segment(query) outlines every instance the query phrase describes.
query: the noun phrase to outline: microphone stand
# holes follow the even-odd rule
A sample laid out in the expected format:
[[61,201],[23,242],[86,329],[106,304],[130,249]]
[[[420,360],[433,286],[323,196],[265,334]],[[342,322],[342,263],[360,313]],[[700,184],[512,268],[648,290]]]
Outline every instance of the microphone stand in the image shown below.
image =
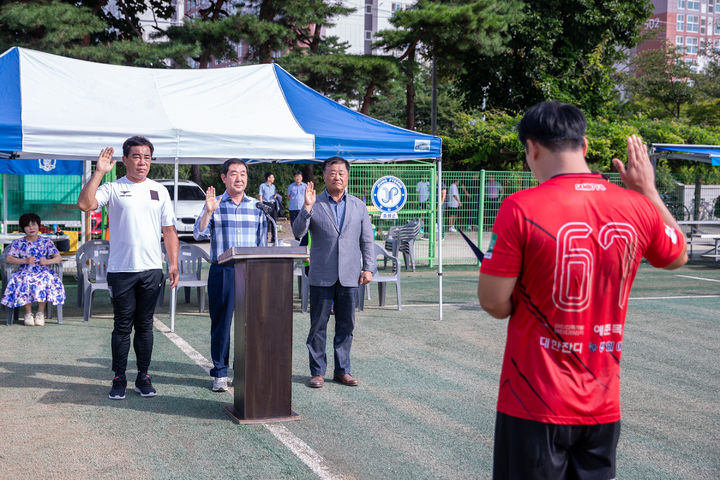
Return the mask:
[[270,207],[260,202],[256,203],[256,207],[263,212],[267,220],[271,223],[273,227],[274,235],[275,242],[274,247],[279,247],[279,239],[277,231],[277,226],[275,221],[272,217],[270,213]]
[[266,211],[265,213],[266,219],[271,223],[272,223],[274,233],[274,237],[275,241],[274,247],[279,247],[279,239],[277,231],[277,226],[275,221]]

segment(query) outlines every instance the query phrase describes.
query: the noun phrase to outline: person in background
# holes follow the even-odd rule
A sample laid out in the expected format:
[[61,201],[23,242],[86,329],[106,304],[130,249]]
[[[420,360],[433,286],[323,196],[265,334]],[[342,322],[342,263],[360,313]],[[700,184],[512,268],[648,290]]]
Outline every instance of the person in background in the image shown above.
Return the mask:
[[229,367],[230,333],[234,313],[235,277],[233,262],[218,264],[218,257],[232,247],[267,246],[267,221],[263,212],[256,207],[258,201],[245,194],[248,177],[248,167],[242,159],[232,158],[225,161],[222,168],[221,179],[225,186],[225,192],[220,196],[216,196],[215,188],[211,186],[207,189],[205,205],[194,225],[193,235],[196,240],[210,239],[210,255],[211,263],[208,279],[208,294],[211,323],[210,336],[213,367],[209,372],[213,380],[212,391],[217,392],[226,391],[228,386],[227,372]]
[[[48,238],[40,236],[41,221],[39,216],[34,213],[25,213],[19,217],[19,224],[26,236],[12,242],[6,253],[6,263],[12,265],[20,265],[19,269],[10,276],[2,300],[2,304],[10,308],[24,306],[24,325],[29,326],[43,326],[45,319],[45,307],[47,302],[57,305],[64,304],[66,296],[62,281],[52,269],[47,266],[62,263],[62,258],[54,243]],[[37,312],[34,316],[31,309],[33,301],[38,303]]]
[[[259,186],[258,200],[271,208],[273,220],[277,221],[276,192],[276,188],[274,184],[274,175],[269,172],[265,172],[265,182]],[[275,236],[275,232],[273,228],[270,228],[270,242],[273,243],[276,241]]]
[[[429,204],[430,192],[430,183],[427,175],[423,175],[422,180],[417,182],[415,190],[417,196],[418,208],[419,210],[428,211],[430,208]],[[427,214],[420,213],[420,219],[427,225]]]
[[[306,185],[302,180],[302,173],[299,171],[294,171],[294,183],[290,184],[287,189],[288,205],[290,223],[291,227],[295,219],[304,205],[304,200]],[[307,234],[300,239],[300,245],[305,247],[308,243]]]
[[313,183],[308,181],[304,199],[304,207],[293,223],[294,237],[299,238],[309,231],[311,235],[309,281],[310,287],[310,310],[311,324],[306,343],[309,353],[310,378],[309,386],[313,388],[323,387],[327,365],[326,350],[327,325],[332,307],[335,315],[334,360],[334,381],[349,386],[357,386],[358,382],[351,374],[350,352],[353,338],[358,285],[371,282],[375,264],[373,233],[366,205],[358,198],[347,193],[350,164],[342,157],[331,157],[323,163],[323,174],[326,190],[316,196]]
[[495,215],[498,209],[504,193],[504,189],[501,183],[496,180],[494,176],[489,176],[486,182],[485,187],[485,196],[488,202],[488,210],[491,215]]
[[458,215],[459,210],[463,205],[460,199],[459,190],[457,185],[458,181],[457,180],[452,182],[449,189],[449,196],[447,205],[448,223],[450,232],[457,232],[455,225]]
[[170,288],[175,288],[179,278],[177,262],[179,243],[175,226],[175,217],[168,191],[164,186],[147,177],[150,168],[154,147],[146,137],[132,136],[123,143],[123,160],[127,174],[118,180],[100,185],[103,176],[115,166],[112,147],[103,148],[98,158],[95,171],[80,193],[77,204],[82,211],[89,212],[107,205],[111,221],[109,225],[110,249],[107,272],[107,280],[114,313],[114,327],[111,340],[112,352],[112,370],[116,373],[108,397],[115,400],[124,399],[127,383],[125,375],[132,331],[136,330],[133,342],[138,371],[134,390],[144,397],[153,397],[157,393],[148,374],[153,348],[153,316],[158,297],[164,282],[161,240],[165,242]]
[[541,185],[515,193],[504,200],[494,223],[492,237],[480,269],[477,293],[482,309],[499,320],[510,316],[498,396],[495,432],[493,479],[611,479],[616,477],[616,451],[620,430],[620,363],[630,289],[642,257],[655,267],[673,269],[687,263],[686,247],[682,231],[661,200],[654,183],[654,172],[645,146],[637,136],[627,138],[628,163],[613,159],[627,190],[590,171],[585,159],[588,146],[585,136],[586,120],[581,111],[572,105],[545,101],[530,108],[518,125],[518,135],[525,148],[526,162]]

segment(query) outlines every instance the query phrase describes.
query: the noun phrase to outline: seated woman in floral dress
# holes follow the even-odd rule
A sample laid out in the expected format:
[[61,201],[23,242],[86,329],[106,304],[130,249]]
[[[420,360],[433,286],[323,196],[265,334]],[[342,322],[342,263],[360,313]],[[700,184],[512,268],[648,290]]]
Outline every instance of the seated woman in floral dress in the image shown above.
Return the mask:
[[[66,297],[64,287],[61,280],[48,265],[62,263],[62,258],[52,240],[39,236],[41,223],[40,217],[33,213],[24,213],[19,220],[20,226],[26,236],[13,241],[6,254],[6,264],[20,265],[19,269],[11,275],[1,303],[11,308],[23,306],[25,310],[24,321],[25,325],[31,326],[36,325],[40,326],[44,325],[45,315],[45,306],[47,302],[57,305],[63,304]],[[33,316],[31,308],[33,302],[38,302],[37,314]]]

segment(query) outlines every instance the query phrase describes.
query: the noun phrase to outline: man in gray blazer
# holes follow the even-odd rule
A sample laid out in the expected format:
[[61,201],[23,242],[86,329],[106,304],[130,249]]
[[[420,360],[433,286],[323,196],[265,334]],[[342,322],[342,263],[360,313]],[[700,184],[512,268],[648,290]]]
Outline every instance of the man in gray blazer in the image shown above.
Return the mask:
[[310,230],[310,267],[309,271],[311,324],[307,342],[311,377],[309,387],[318,388],[324,386],[324,375],[327,367],[326,348],[327,325],[332,308],[335,316],[334,359],[334,380],[348,386],[355,386],[359,383],[350,373],[350,352],[353,336],[358,285],[369,283],[375,270],[374,242],[372,228],[366,206],[362,200],[346,193],[350,166],[346,160],[340,157],[331,157],[323,163],[323,174],[326,190],[317,195],[312,182],[307,183],[303,208],[292,224],[293,232],[296,238],[301,238]]

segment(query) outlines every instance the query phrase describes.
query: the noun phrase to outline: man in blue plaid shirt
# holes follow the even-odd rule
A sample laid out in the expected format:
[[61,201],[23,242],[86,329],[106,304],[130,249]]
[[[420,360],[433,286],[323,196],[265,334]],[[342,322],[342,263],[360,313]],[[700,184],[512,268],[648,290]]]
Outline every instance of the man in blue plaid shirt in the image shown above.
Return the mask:
[[228,385],[227,372],[229,364],[230,331],[234,310],[234,265],[230,262],[223,264],[217,264],[218,256],[230,248],[236,246],[246,247],[267,246],[267,222],[263,212],[256,207],[257,200],[245,195],[248,177],[248,168],[244,161],[234,158],[226,161],[223,165],[221,178],[226,188],[224,195],[216,196],[214,187],[210,186],[207,191],[205,205],[194,226],[193,235],[196,240],[211,239],[210,255],[212,264],[209,271],[208,282],[209,309],[211,320],[211,356],[214,365],[209,374],[214,378],[212,390],[216,392],[226,391]]

